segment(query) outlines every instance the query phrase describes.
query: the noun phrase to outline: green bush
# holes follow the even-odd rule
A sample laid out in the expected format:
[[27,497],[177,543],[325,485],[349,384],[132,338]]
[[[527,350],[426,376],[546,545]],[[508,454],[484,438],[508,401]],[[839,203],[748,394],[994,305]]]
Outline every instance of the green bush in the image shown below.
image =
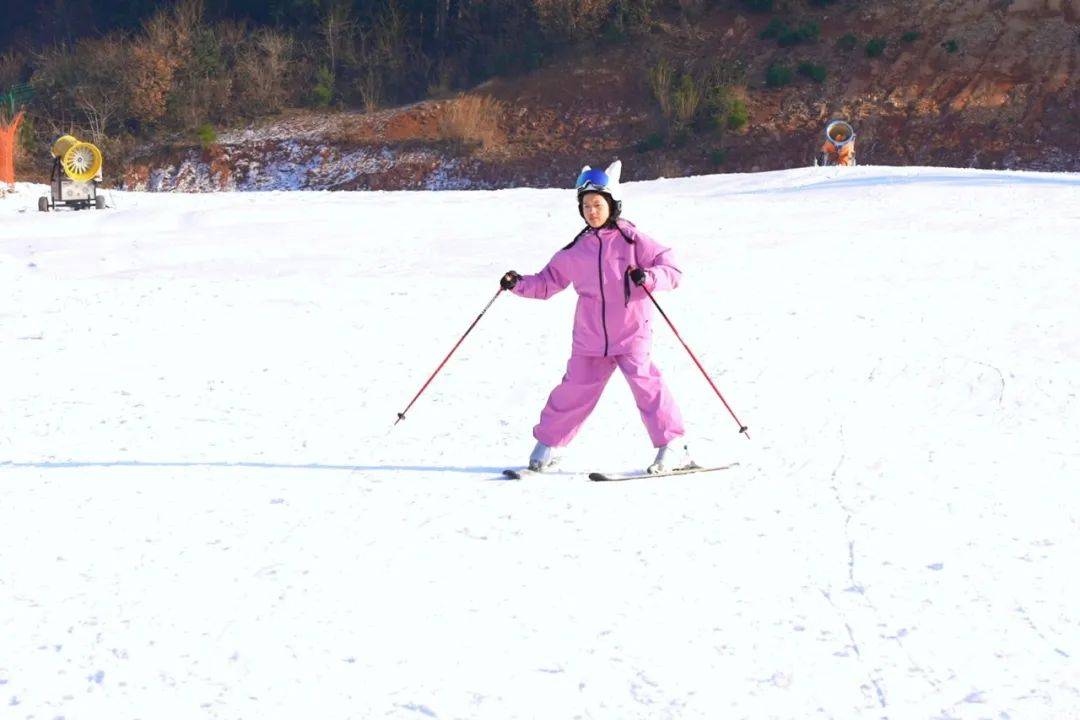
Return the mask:
[[816,22],[808,22],[795,29],[784,32],[777,37],[778,43],[781,47],[789,47],[806,42],[813,42],[817,40],[820,35],[820,28]]
[[883,37],[877,37],[870,40],[867,44],[865,49],[867,57],[873,58],[880,57],[884,52],[888,42]]
[[848,52],[854,50],[858,43],[857,37],[851,33],[847,33],[839,38],[836,43],[836,48],[841,51]]
[[959,47],[958,43],[955,39],[951,39],[941,44],[942,46],[948,53],[952,54],[958,51]]
[[760,39],[776,39],[780,47],[790,47],[805,42],[814,42],[820,37],[820,29],[818,23],[812,21],[804,23],[796,28],[792,28],[783,20],[779,18],[773,18],[765,28],[759,34]]
[[718,167],[723,165],[727,161],[728,155],[728,151],[724,148],[717,147],[712,149],[710,152],[710,159],[713,165]]
[[827,69],[824,65],[819,65],[809,62],[802,62],[798,67],[798,73],[819,83],[824,82],[827,76]]
[[789,28],[786,22],[779,18],[773,17],[766,27],[759,34],[759,39],[773,39],[778,37],[783,33],[789,32]]
[[714,70],[706,73],[703,79],[703,97],[698,119],[695,123],[695,127],[699,130],[714,131],[719,130],[726,126],[728,115],[735,100],[731,85],[725,82],[726,73],[718,72]]
[[316,83],[311,92],[312,104],[317,107],[328,107],[332,100],[334,95],[334,86],[335,82],[333,73],[327,67],[320,67],[316,73]]
[[914,42],[919,39],[921,35],[918,31],[910,30],[901,35],[901,39],[902,41],[909,44]]
[[749,115],[747,106],[743,100],[737,98],[732,101],[727,118],[727,125],[729,129],[737,131],[745,127],[749,121]]
[[207,147],[213,144],[217,141],[217,136],[214,127],[209,123],[204,123],[196,128],[195,135],[203,147]]
[[659,149],[664,146],[664,138],[659,132],[653,132],[645,138],[639,141],[636,145],[636,152],[643,153]]
[[791,83],[793,76],[791,68],[785,65],[773,64],[768,67],[766,74],[766,85],[769,87],[782,87]]

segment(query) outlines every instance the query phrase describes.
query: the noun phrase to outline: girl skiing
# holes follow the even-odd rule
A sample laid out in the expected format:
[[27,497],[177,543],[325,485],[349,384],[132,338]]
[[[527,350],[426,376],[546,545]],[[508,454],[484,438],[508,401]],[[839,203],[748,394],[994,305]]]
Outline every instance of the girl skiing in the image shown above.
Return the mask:
[[692,465],[683,437],[684,427],[678,407],[651,358],[651,305],[642,287],[652,292],[676,288],[682,272],[675,264],[670,251],[621,218],[620,180],[621,162],[617,160],[604,171],[584,167],[576,183],[578,211],[588,224],[569,245],[560,250],[538,274],[523,276],[511,270],[500,279],[501,286],[519,296],[544,300],[573,284],[578,297],[574,323],[572,352],[562,382],[552,391],[533,431],[537,443],[529,459],[529,468],[541,472],[558,462],[554,451],[569,444],[596,405],[611,374],[618,366],[629,385],[657,455],[647,470],[652,474]]

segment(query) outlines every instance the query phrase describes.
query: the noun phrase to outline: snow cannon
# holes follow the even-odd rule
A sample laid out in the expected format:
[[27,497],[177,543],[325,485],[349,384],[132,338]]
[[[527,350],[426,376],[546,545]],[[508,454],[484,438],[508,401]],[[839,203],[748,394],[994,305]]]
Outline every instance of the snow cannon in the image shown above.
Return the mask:
[[92,207],[102,210],[105,206],[104,197],[98,194],[97,187],[102,180],[103,157],[101,151],[93,144],[81,141],[70,135],[59,136],[52,144],[51,149],[53,164],[50,180],[51,195],[39,198],[38,209],[46,212],[59,206],[66,206],[77,210]]
[[814,160],[816,165],[839,165],[852,166],[856,164],[854,150],[855,130],[848,122],[841,120],[833,120],[827,124],[825,129],[826,141],[822,147],[820,156]]
[[855,135],[853,127],[845,121],[839,120],[834,120],[827,125],[825,130],[826,138],[834,144],[838,148],[843,147],[854,141]]

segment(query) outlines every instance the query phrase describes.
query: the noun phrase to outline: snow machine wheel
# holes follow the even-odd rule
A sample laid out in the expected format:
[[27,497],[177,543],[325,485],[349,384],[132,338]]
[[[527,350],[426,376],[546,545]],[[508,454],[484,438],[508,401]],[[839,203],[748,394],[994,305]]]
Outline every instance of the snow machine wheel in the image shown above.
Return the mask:
[[40,197],[38,201],[38,210],[42,212],[48,212],[50,208],[49,207],[49,199],[45,197]]
[[95,198],[95,205],[96,209],[100,210],[106,208],[104,196],[98,195]]

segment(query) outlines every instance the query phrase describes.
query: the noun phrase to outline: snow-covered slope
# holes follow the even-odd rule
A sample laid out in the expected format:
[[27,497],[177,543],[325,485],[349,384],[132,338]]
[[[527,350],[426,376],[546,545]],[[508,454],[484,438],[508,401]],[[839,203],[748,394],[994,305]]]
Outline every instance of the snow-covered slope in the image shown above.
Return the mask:
[[667,327],[657,322],[654,353],[683,408],[698,462],[740,462],[722,474],[592,485],[580,472],[640,468],[653,454],[627,388],[618,376],[568,453],[561,474],[514,483],[496,480],[500,468],[521,463],[532,447],[531,427],[569,352],[572,290],[544,303],[501,295],[401,425],[392,421],[496,291],[503,270],[535,271],[581,227],[568,190],[421,193],[111,194],[109,211],[36,213],[37,187],[23,185],[0,206],[0,657],[0,716],[15,718],[988,718],[1059,719],[1080,717],[1080,586],[1073,569],[1080,554],[1080,358],[1076,288],[1080,264],[1080,177],[1066,175],[859,167],[666,180],[626,185],[627,217],[678,252],[687,273],[682,288],[657,297],[752,433],[745,439]]

